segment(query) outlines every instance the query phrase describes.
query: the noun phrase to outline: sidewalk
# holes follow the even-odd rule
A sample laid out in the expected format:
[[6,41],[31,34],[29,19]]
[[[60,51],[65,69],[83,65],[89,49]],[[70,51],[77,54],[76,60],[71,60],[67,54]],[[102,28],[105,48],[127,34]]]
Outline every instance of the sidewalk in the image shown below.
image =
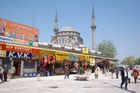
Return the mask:
[[128,84],[128,90],[127,90],[120,88],[121,79],[111,79],[109,72],[106,77],[104,74],[100,73],[98,79],[95,79],[94,74],[91,74],[88,81],[80,81],[74,80],[74,77],[77,75],[70,75],[70,78],[68,79],[64,79],[64,75],[56,76],[41,77],[41,80],[39,81],[38,82],[37,77],[25,78],[9,79],[8,82],[6,82],[2,84],[0,84],[0,93],[59,93],[57,92],[62,93],[106,93],[104,92],[111,93],[140,93],[140,81],[136,84],[132,82],[133,83]]

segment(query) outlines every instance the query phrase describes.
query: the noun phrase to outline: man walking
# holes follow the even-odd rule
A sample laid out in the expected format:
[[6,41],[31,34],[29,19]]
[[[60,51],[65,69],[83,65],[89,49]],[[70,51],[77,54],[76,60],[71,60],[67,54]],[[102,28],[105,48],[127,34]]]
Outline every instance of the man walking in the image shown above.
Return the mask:
[[4,81],[8,81],[7,80],[8,68],[8,66],[6,64],[4,67],[4,73],[3,71],[4,77]]
[[121,79],[122,77],[121,87],[121,89],[124,83],[125,83],[125,88],[127,91],[127,83],[128,77],[128,73],[126,67],[125,70],[122,66],[121,71]]

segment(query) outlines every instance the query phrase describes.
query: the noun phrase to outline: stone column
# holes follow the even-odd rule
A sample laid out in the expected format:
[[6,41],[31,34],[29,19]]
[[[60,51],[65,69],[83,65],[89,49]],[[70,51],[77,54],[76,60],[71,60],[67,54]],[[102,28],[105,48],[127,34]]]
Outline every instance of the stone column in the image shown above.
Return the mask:
[[21,60],[21,64],[20,73],[21,78],[22,77],[24,72],[24,62],[25,61]]
[[11,65],[11,70],[12,68],[13,64],[14,66],[14,61],[11,57],[10,59]]
[[37,61],[35,61],[35,72],[37,72]]

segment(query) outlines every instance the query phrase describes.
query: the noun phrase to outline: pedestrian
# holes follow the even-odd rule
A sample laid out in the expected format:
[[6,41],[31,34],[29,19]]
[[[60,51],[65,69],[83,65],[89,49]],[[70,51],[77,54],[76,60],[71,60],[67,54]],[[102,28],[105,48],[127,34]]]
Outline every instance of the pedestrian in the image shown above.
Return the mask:
[[129,67],[127,68],[128,74],[128,83],[130,83],[131,79],[132,71]]
[[79,63],[79,69],[78,67],[79,71],[78,71],[80,75],[84,74],[84,71],[83,64],[80,60]]
[[128,73],[126,68],[121,67],[121,78],[122,80],[121,85],[121,89],[124,83],[125,83],[125,88],[127,91],[127,83],[128,77]]
[[16,78],[14,77],[16,70],[14,66],[14,64],[11,69],[11,79],[12,79]]
[[97,79],[99,75],[100,68],[97,66],[95,69],[95,79]]
[[3,71],[4,76],[4,80],[6,83],[7,79],[8,69],[8,66],[6,64],[4,67],[4,73]]
[[69,78],[70,71],[70,67],[68,63],[65,63],[64,66],[64,71],[65,75],[64,79]]
[[135,66],[133,70],[133,75],[135,83],[137,83],[137,79],[139,75],[139,72],[137,68]]
[[111,74],[111,79],[114,79],[114,74],[115,70],[114,66],[111,66],[110,70]]
[[1,64],[0,66],[0,77],[2,84],[3,82],[3,74],[4,70]]
[[119,69],[118,67],[115,67],[116,79],[118,79]]

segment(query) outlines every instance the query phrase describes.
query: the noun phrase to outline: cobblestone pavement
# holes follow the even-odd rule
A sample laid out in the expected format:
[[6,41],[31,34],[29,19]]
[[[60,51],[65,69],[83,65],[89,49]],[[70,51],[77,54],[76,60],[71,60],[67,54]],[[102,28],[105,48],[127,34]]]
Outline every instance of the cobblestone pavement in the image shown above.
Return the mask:
[[121,79],[111,79],[110,76],[106,76],[102,74],[100,74],[98,79],[96,79],[95,80],[94,75],[90,75],[87,81],[80,81],[74,80],[75,75],[71,75],[69,79],[64,79],[64,76],[57,76],[43,77],[42,76],[40,81],[38,81],[36,77],[32,78],[20,78],[11,80],[11,78],[8,82],[2,83],[0,85],[0,93],[140,93],[140,79],[137,84],[133,83],[133,78],[132,81],[129,85],[128,83],[128,90],[123,89],[125,88],[120,88]]

